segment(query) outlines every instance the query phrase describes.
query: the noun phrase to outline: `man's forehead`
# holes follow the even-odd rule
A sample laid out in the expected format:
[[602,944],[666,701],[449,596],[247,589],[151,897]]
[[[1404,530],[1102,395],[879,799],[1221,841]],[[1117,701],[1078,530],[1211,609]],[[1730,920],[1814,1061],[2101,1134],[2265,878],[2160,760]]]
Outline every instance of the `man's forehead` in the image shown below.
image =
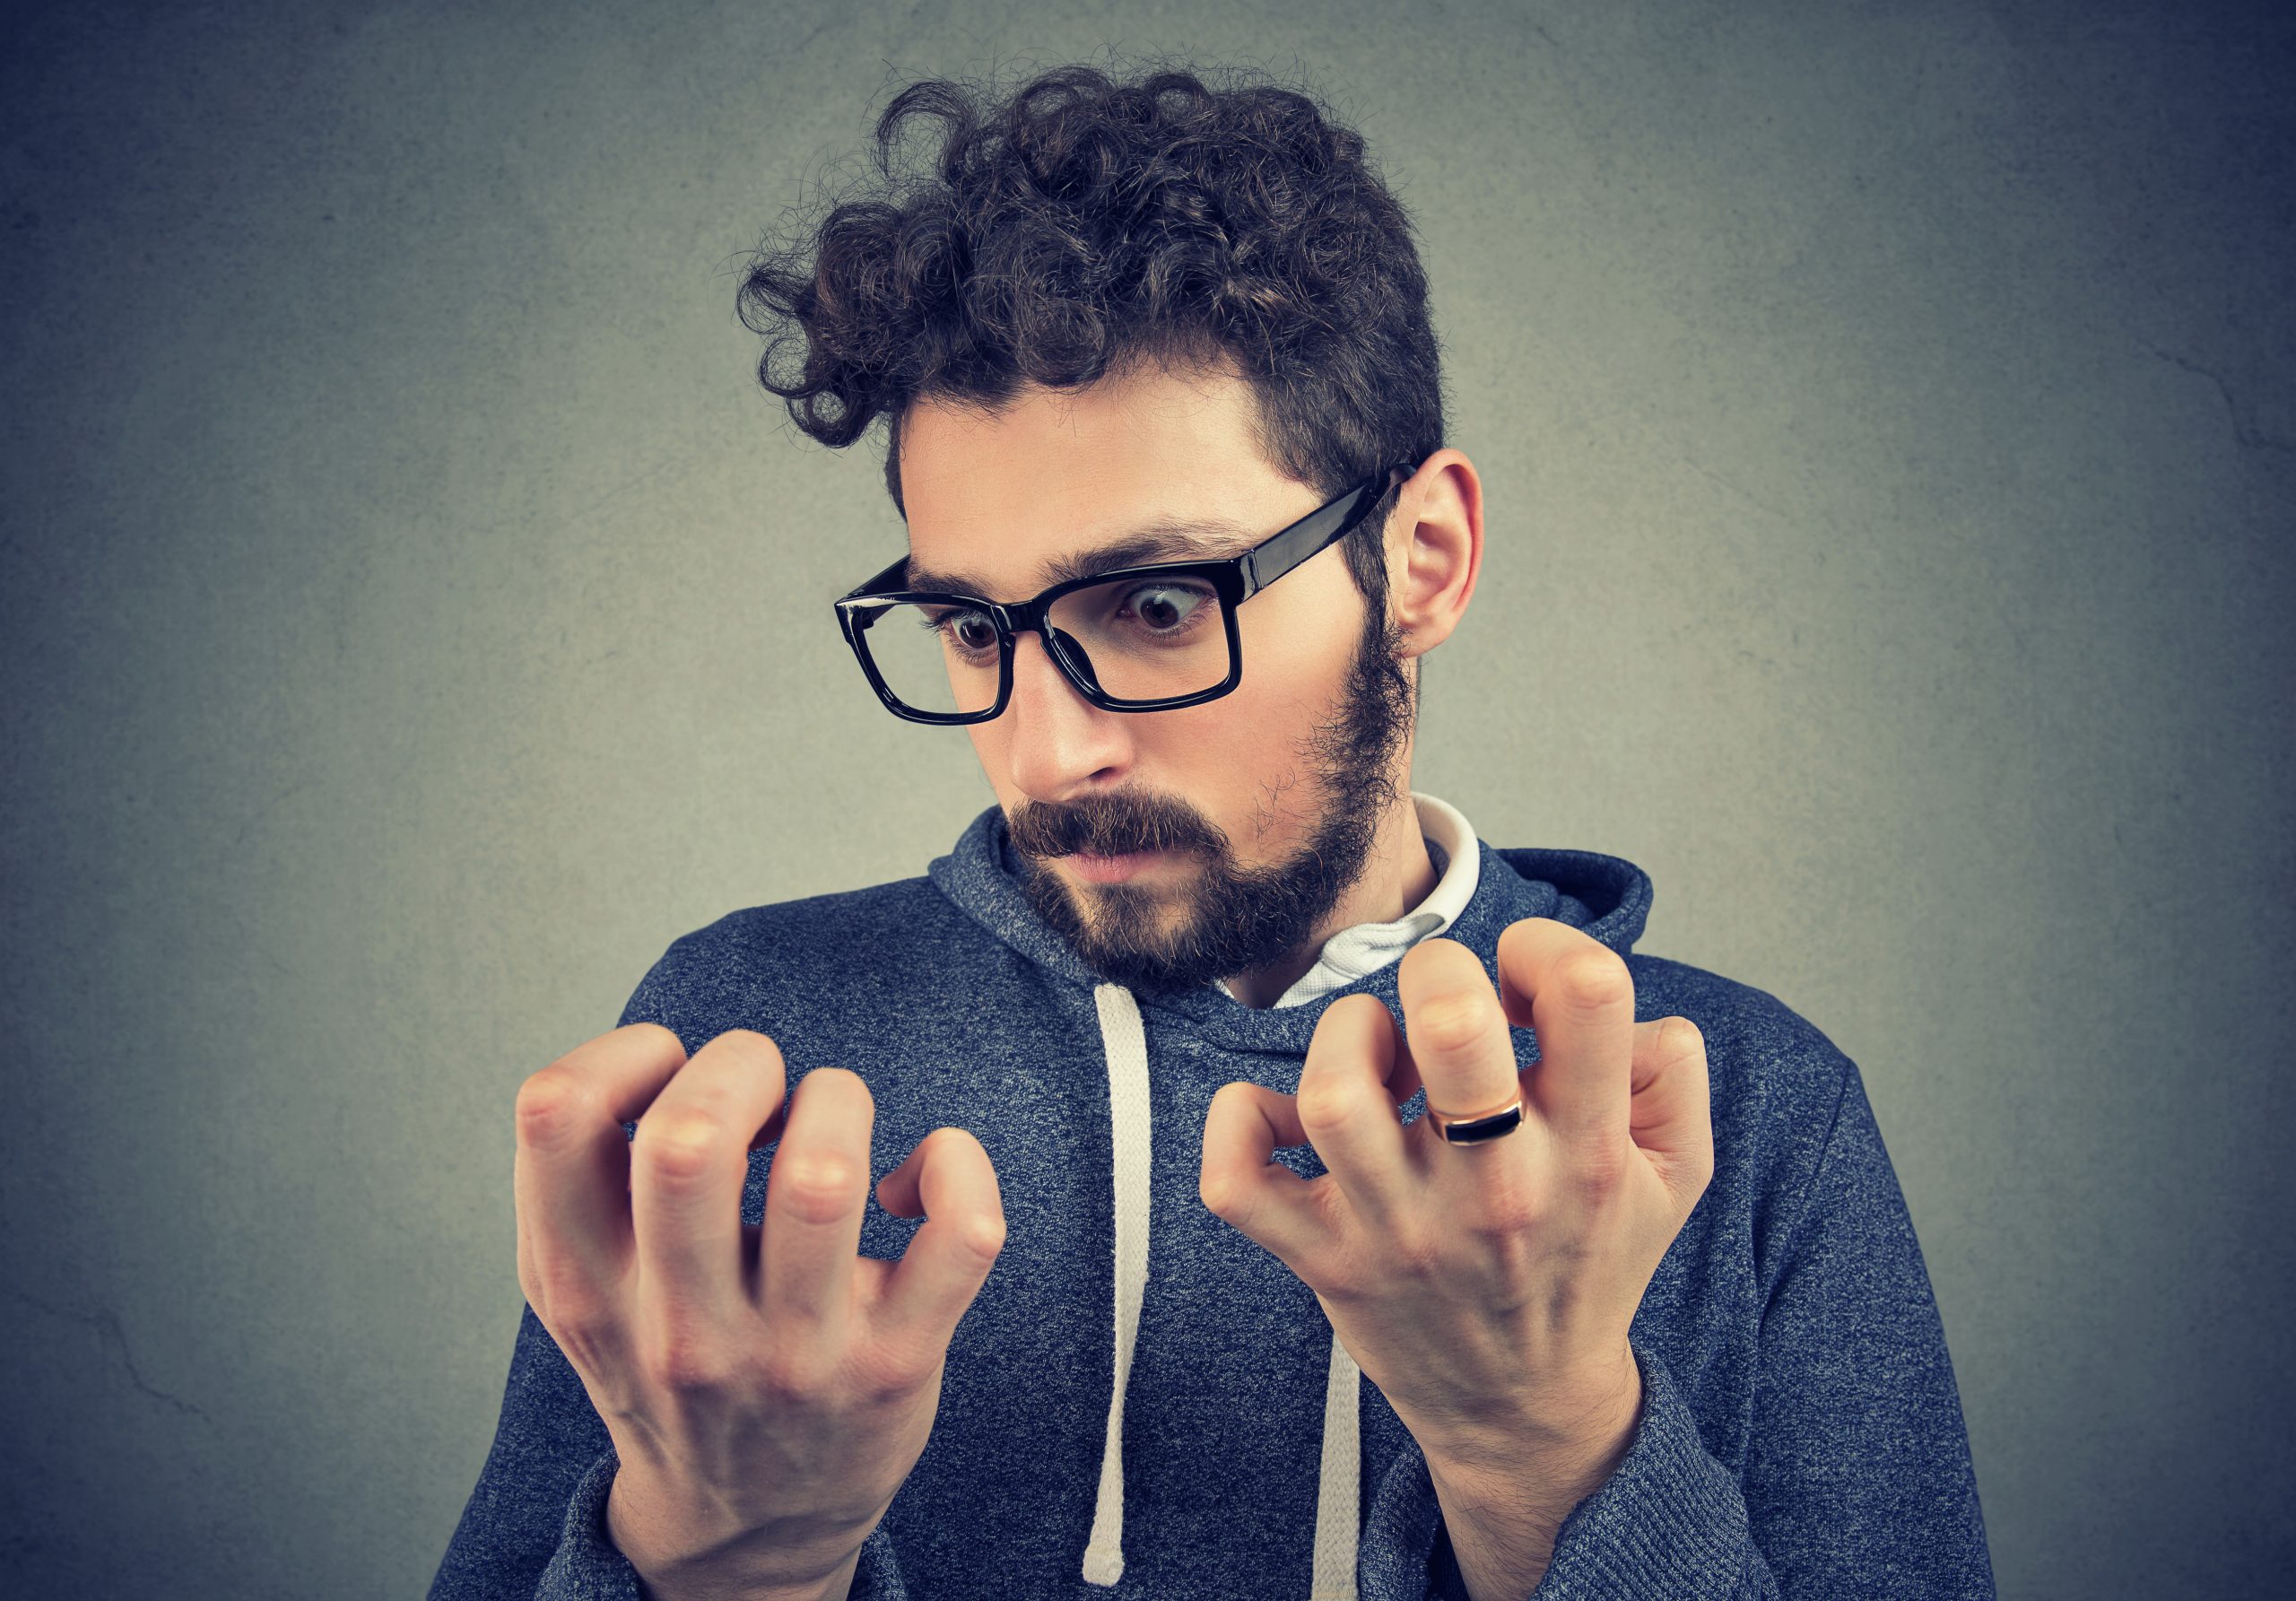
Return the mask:
[[1225,517],[1160,515],[1125,524],[1111,532],[1051,541],[1055,550],[1018,571],[1005,556],[1018,542],[992,528],[972,529],[952,537],[939,534],[930,542],[930,560],[919,558],[913,543],[905,583],[912,590],[960,592],[1007,602],[1023,600],[1056,584],[1114,570],[1148,563],[1231,558],[1251,547],[1258,536],[1254,529]]
[[1265,457],[1254,427],[1251,390],[1236,374],[1213,369],[1142,362],[1074,391],[1024,384],[1013,397],[987,406],[949,396],[921,398],[903,420],[900,448],[911,545],[907,581],[910,588],[955,590],[1004,600],[1024,599],[1054,584],[1126,565],[1231,557],[1252,546],[1267,530],[1239,501],[1263,501],[1289,487]]

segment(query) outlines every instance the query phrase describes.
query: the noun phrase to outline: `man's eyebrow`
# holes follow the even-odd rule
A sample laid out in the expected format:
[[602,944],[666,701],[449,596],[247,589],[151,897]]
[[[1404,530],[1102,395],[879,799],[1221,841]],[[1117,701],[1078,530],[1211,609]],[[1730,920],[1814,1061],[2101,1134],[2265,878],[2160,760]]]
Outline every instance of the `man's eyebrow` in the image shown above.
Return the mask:
[[[1258,537],[1253,531],[1217,518],[1157,521],[1144,525],[1113,541],[1052,559],[1039,569],[1035,593],[1060,583],[1127,567],[1161,561],[1229,559],[1257,544]],[[970,574],[925,570],[912,560],[907,566],[906,587],[913,590],[954,592],[992,598],[987,581]]]

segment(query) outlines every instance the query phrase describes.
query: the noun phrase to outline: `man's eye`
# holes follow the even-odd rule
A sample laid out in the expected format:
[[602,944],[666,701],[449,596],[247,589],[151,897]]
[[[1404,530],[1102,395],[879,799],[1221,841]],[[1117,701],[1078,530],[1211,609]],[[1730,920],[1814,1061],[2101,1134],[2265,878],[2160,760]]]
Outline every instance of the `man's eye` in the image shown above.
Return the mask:
[[953,610],[926,618],[929,625],[961,649],[977,654],[995,649],[999,641],[994,622],[985,613]]
[[1211,597],[1207,592],[1192,587],[1161,583],[1139,586],[1126,593],[1126,606],[1151,633],[1162,634],[1177,632],[1187,625],[1197,612]]

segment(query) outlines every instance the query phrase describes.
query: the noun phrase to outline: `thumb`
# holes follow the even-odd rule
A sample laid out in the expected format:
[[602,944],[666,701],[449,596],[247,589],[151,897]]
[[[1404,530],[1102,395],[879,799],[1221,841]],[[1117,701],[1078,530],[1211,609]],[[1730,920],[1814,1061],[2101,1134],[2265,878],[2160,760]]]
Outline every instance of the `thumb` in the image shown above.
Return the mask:
[[1687,1018],[1674,1016],[1638,1026],[1632,1064],[1629,1131],[1635,1144],[1649,1157],[1686,1214],[1711,1179],[1714,1162],[1709,1068],[1702,1034]]
[[925,1143],[921,1141],[904,1160],[878,1181],[874,1193],[879,1205],[890,1214],[909,1218],[924,1216],[925,1213],[920,1184],[921,1170],[924,1164]]

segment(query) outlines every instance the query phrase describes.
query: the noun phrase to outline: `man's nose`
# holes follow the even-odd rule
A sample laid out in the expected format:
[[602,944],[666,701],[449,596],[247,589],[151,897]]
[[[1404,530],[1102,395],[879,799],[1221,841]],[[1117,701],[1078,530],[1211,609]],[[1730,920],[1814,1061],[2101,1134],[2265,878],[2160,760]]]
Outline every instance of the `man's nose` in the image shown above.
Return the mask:
[[1125,770],[1133,752],[1128,714],[1103,710],[1086,700],[1052,659],[1042,636],[1031,630],[1020,634],[1014,645],[1012,690],[1004,718],[1010,720],[1007,754],[1013,783],[1034,800],[1056,804],[1088,788],[1104,786]]

